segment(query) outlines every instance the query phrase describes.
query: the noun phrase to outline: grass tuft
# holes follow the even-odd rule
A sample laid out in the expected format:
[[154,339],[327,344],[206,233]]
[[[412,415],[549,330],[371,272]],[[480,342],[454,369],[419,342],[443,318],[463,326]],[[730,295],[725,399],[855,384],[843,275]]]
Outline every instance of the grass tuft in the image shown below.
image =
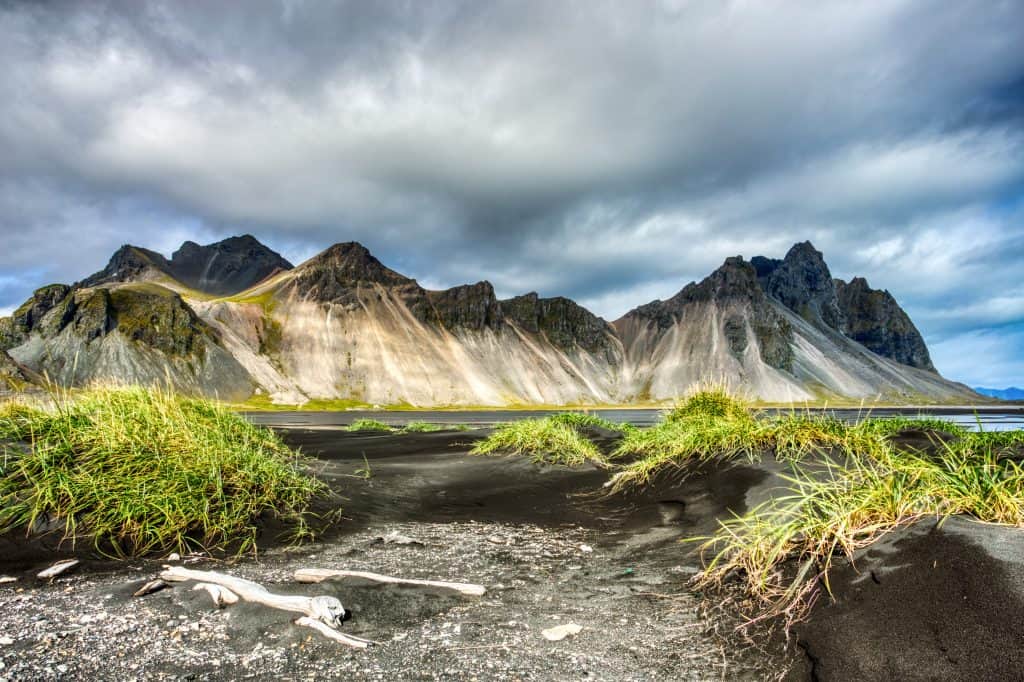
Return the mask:
[[429,433],[441,431],[444,427],[440,425],[423,421],[413,421],[406,424],[401,430],[404,433]]
[[596,445],[581,433],[581,429],[592,424],[584,424],[589,420],[563,415],[555,415],[550,417],[520,420],[499,425],[491,435],[477,444],[470,453],[481,455],[503,453],[526,454],[536,463],[558,464],[576,466],[589,462],[606,463],[606,459]]
[[369,431],[386,432],[392,432],[392,427],[385,423],[378,420],[365,418],[361,418],[356,420],[344,429],[350,432],[365,432]]
[[240,552],[255,548],[260,515],[271,513],[294,521],[299,535],[308,531],[303,520],[311,499],[325,488],[306,473],[305,461],[283,444],[278,436],[213,403],[142,388],[99,388],[76,393],[73,398],[55,394],[53,405],[42,407],[14,401],[0,404],[0,532],[27,531],[54,524],[68,541],[89,537],[100,551],[119,556],[141,555],[157,551],[236,548]]

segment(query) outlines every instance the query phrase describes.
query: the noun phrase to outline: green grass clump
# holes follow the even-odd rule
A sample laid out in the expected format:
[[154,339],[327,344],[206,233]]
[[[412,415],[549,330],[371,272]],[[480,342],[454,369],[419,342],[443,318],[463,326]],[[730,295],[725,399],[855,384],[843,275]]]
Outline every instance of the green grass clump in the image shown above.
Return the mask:
[[577,428],[554,417],[538,419],[526,419],[499,425],[491,435],[478,443],[470,453],[475,454],[494,454],[500,452],[529,455],[534,462],[575,466],[589,461],[604,463],[606,459],[595,444],[580,433]]
[[378,420],[365,418],[361,418],[356,420],[344,429],[351,432],[367,431],[388,432],[392,431],[392,427],[385,423]]
[[629,485],[646,484],[658,473],[665,469],[714,460],[729,460],[741,457],[754,457],[764,445],[759,423],[754,414],[740,401],[730,396],[722,389],[715,388],[696,392],[667,413],[663,421],[649,429],[628,430],[612,457],[633,460],[615,476],[615,488],[620,489]]
[[404,433],[424,433],[437,432],[443,430],[443,427],[437,424],[423,421],[413,421],[406,424],[401,430]]
[[719,386],[710,386],[696,391],[669,411],[664,418],[666,422],[688,421],[694,419],[746,419],[751,415],[746,403],[729,393],[726,388]]
[[306,473],[304,461],[274,434],[211,402],[140,388],[100,388],[77,393],[73,398],[55,395],[53,405],[45,408],[17,402],[0,405],[0,444],[0,532],[31,530],[44,520],[58,523],[66,540],[89,537],[100,551],[118,556],[141,555],[156,551],[236,548],[239,552],[255,548],[259,517],[269,512],[296,522],[296,533],[307,532],[303,518],[311,499],[325,488]]
[[621,433],[629,431],[636,430],[636,427],[627,423],[617,423],[591,414],[576,412],[563,412],[546,418],[552,421],[569,426],[577,430],[589,428],[598,428]]

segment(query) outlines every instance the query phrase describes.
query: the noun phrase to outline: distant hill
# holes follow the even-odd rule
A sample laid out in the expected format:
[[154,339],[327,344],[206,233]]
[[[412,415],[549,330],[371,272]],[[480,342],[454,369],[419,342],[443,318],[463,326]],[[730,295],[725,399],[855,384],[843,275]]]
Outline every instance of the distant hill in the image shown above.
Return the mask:
[[170,258],[138,246],[124,245],[101,271],[76,284],[43,286],[8,318],[0,318],[0,346],[7,373],[44,373],[66,386],[109,380],[137,383],[170,382],[181,391],[244,399],[257,392],[280,402],[299,403],[312,399],[338,399],[368,403],[419,405],[600,404],[669,401],[706,379],[724,381],[753,399],[782,402],[835,399],[880,400],[896,403],[969,402],[980,397],[966,386],[946,380],[935,370],[921,335],[889,291],[872,289],[862,277],[847,282],[833,278],[823,256],[808,242],[794,245],[782,259],[731,257],[701,282],[691,282],[669,299],[652,301],[609,323],[565,297],[543,298],[532,292],[501,301],[487,281],[434,291],[387,267],[358,242],[339,243],[296,267],[249,235],[203,246],[187,242]]
[[1014,400],[1012,401],[1024,400],[1024,389],[1015,387],[1011,387],[1003,389],[980,387],[975,387],[974,390],[978,393],[987,396],[1002,400]]

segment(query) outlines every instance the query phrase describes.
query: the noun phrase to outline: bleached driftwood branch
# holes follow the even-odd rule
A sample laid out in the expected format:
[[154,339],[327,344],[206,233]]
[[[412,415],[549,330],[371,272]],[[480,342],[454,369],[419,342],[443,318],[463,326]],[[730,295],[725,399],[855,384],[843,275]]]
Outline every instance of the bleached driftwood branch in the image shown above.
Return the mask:
[[228,605],[237,603],[240,599],[235,593],[228,589],[219,585],[204,582],[198,583],[193,587],[193,591],[205,590],[211,597],[218,608],[223,608]]
[[368,572],[331,569],[322,569],[311,568],[295,570],[294,577],[296,581],[304,583],[318,583],[328,580],[364,580],[384,584],[412,585],[452,591],[465,595],[482,596],[487,592],[484,586],[472,584],[429,580],[405,579]]
[[345,634],[337,630],[326,625],[322,622],[306,616],[302,616],[295,621],[296,625],[311,627],[330,639],[354,648],[366,648],[375,642],[361,638]]
[[193,570],[178,566],[165,566],[159,577],[166,582],[194,581],[198,583],[194,589],[206,589],[218,605],[233,603],[239,599],[282,610],[304,614],[296,623],[311,627],[332,639],[341,643],[358,648],[365,648],[372,642],[340,633],[335,628],[341,625],[347,613],[339,599],[328,596],[309,597],[298,595],[282,595],[271,593],[263,586],[255,582],[216,572]]

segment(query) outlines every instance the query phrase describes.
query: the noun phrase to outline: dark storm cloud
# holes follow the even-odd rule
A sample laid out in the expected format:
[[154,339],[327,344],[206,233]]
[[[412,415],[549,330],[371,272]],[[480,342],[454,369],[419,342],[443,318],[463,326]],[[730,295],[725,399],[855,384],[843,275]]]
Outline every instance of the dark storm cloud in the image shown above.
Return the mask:
[[[1024,320],[1024,291],[1020,284],[1024,161],[1024,4],[1005,2],[748,3],[744,2],[249,2],[102,3],[0,3],[0,195],[0,309],[15,306],[42,279],[74,280],[98,267],[125,240],[168,252],[184,239],[208,240],[249,231],[297,261],[338,240],[362,240],[384,261],[434,287],[489,278],[505,296],[529,290],[573,296],[610,318],[703,276],[730,254],[781,256],[792,242],[809,238],[824,251],[837,276],[861,274],[900,297],[933,346],[941,369],[969,348],[993,348]],[[1003,353],[1020,367],[1020,350]],[[1006,380],[1024,382],[1020,368]]]

